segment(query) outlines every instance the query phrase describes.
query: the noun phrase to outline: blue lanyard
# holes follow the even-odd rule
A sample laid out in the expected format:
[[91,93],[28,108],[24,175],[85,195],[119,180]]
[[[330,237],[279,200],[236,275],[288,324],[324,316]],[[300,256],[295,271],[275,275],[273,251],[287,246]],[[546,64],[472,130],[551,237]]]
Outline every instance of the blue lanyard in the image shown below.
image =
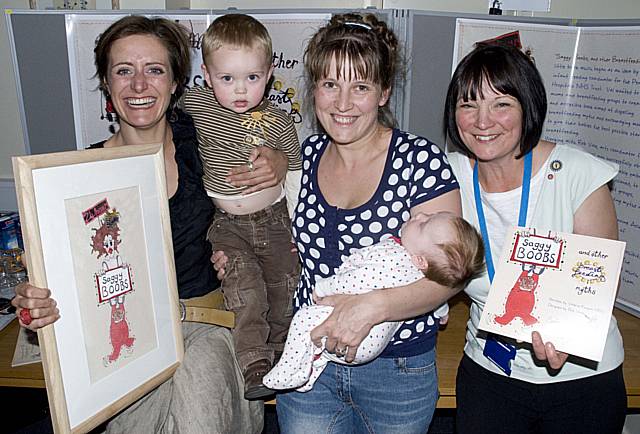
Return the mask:
[[[481,197],[479,180],[478,179],[478,161],[476,160],[473,172],[474,193],[476,209],[485,251],[485,257],[489,279],[492,282],[495,272],[491,251],[490,242]],[[530,187],[532,167],[532,152],[530,151],[524,156],[524,170],[522,182],[522,189],[518,221],[518,225],[522,227],[526,226],[526,220]]]

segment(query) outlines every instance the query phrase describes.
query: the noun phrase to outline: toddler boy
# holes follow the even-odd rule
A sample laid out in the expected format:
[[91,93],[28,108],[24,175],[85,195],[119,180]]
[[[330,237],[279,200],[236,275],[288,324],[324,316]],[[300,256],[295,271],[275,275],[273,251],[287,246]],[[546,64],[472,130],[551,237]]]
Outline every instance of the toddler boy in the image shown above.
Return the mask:
[[[292,315],[291,296],[299,276],[298,256],[292,252],[290,215],[295,207],[299,190],[301,169],[300,147],[294,125],[288,115],[265,98],[266,89],[273,72],[271,39],[265,27],[252,17],[240,14],[228,14],[218,18],[208,27],[203,39],[203,72],[208,87],[194,87],[185,94],[182,105],[194,119],[204,171],[203,180],[205,188],[218,210],[207,237],[216,249],[224,251],[228,258],[222,287],[226,308],[235,313],[236,323],[233,334],[237,358],[245,379],[245,399],[258,399],[271,393],[262,383],[262,377],[270,370],[277,355],[281,354]],[[253,171],[252,151],[261,145],[283,151],[288,158],[288,171],[285,186],[279,185],[249,194],[243,194],[244,187],[235,187],[226,181],[230,168],[245,164]]]

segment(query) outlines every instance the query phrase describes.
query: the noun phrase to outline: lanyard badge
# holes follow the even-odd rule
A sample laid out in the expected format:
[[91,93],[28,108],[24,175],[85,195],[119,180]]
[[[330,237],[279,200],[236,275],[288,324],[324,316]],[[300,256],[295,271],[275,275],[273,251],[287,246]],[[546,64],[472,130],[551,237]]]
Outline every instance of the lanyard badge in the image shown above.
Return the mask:
[[[511,362],[515,359],[516,353],[515,346],[502,341],[495,334],[489,334],[486,340],[483,354],[508,376],[511,376]],[[485,250],[485,258],[489,280],[492,282],[494,277],[495,271],[487,226],[482,203],[478,173],[478,161],[476,160],[473,172],[474,196],[478,220]],[[524,169],[522,183],[522,189],[518,222],[518,226],[522,227],[526,226],[526,221],[530,188],[532,167],[532,152],[530,151],[524,156]]]

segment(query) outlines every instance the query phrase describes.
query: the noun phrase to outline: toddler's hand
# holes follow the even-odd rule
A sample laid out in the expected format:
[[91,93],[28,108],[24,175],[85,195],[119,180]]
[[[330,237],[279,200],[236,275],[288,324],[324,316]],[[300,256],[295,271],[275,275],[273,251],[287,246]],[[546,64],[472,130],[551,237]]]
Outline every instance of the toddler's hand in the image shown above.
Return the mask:
[[230,169],[226,181],[235,186],[246,186],[250,187],[243,191],[243,194],[248,194],[274,186],[282,182],[286,176],[288,164],[288,160],[285,154],[281,151],[262,146],[252,150],[249,159],[250,164],[241,165]]
[[216,272],[217,272],[217,276],[218,280],[223,281],[225,274],[225,268],[228,262],[228,258],[223,251],[215,251],[212,255],[210,259]]

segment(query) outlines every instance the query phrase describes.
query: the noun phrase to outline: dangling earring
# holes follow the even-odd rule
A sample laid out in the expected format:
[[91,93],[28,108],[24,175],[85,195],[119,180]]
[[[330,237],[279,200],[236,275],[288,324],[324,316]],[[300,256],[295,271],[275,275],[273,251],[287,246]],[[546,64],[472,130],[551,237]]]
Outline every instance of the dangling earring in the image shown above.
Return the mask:
[[115,118],[115,110],[111,98],[108,94],[106,98],[105,110],[106,114],[106,118],[109,122],[113,123]]
[[101,102],[103,97],[104,97],[106,101],[103,109],[101,106],[101,114],[100,119],[102,120],[106,119],[111,123],[117,121],[117,115],[114,108],[110,95],[107,91],[103,89],[101,93]]

